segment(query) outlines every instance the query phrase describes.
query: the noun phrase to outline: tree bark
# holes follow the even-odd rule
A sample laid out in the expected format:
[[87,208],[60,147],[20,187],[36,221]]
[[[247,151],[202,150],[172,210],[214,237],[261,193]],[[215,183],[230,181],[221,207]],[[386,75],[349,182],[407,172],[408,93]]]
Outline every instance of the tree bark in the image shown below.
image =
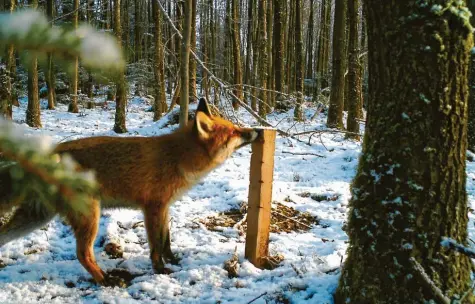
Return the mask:
[[[127,96],[125,76],[125,71],[120,71],[118,74],[118,78],[116,82],[116,86],[117,90],[116,95],[116,108],[114,130],[117,133],[123,133],[127,132],[126,125],[126,110]],[[117,39],[118,46],[121,50],[122,46],[122,42],[121,39],[122,35],[120,15],[120,0],[115,0],[114,11],[114,23],[113,21],[115,35]]]
[[321,6],[320,19],[321,23],[321,27],[318,40],[317,56],[316,79],[316,84],[313,96],[313,101],[318,101],[320,94],[322,88],[326,88],[328,84],[327,80],[328,66],[330,30],[330,22],[331,2],[328,0],[322,0]]
[[358,12],[359,8],[359,0],[348,0],[348,17],[349,33],[348,50],[349,56],[347,81],[348,91],[348,95],[346,98],[348,108],[347,125],[347,131],[357,134],[348,133],[347,138],[359,139],[359,128],[358,117],[361,106],[361,89],[362,89],[360,61],[358,57],[360,52],[358,28],[359,20]]
[[[239,0],[232,0],[232,28],[233,36],[232,43],[233,41],[234,73],[234,82],[235,88],[232,92],[240,99],[238,100],[243,100],[242,81],[242,71],[241,50],[240,27],[239,2]],[[236,111],[239,107],[239,102],[233,99],[233,106]]]
[[267,1],[271,0],[260,0],[258,6],[258,14],[259,36],[258,40],[259,48],[259,77],[260,81],[259,85],[261,89],[259,96],[259,114],[261,117],[265,117],[267,113],[266,107],[267,101],[267,92],[265,91],[267,88],[267,33],[266,25],[267,25],[266,19]]
[[[470,59],[469,80],[469,95],[468,116],[468,149],[473,152],[475,152],[475,54],[473,51],[469,54],[471,55]],[[472,14],[475,13],[475,0],[467,0],[467,5]],[[474,25],[474,18],[472,15],[471,22]]]
[[[38,76],[37,57],[31,53],[29,60],[28,71],[28,105],[26,113],[26,122],[30,127],[41,128],[42,126],[40,112],[40,107],[38,85]],[[29,4],[31,9],[36,10],[38,6],[38,0],[30,0]]]
[[162,33],[161,29],[162,25],[161,18],[161,13],[157,1],[152,1],[153,10],[155,23],[155,31],[154,35],[155,45],[155,54],[154,58],[155,60],[154,65],[155,87],[154,98],[155,96],[154,105],[154,116],[153,120],[156,121],[161,118],[162,114],[166,109],[165,81],[164,80],[164,53],[162,39]]
[[[77,56],[76,58],[74,58],[72,79],[71,80],[71,102],[69,105],[68,111],[73,113],[77,113],[79,112],[78,105],[78,78],[79,60]],[[74,12],[73,17],[73,26],[76,30],[78,28],[79,8],[79,0],[74,0],[73,3],[73,8]]]
[[[279,92],[283,92],[284,86],[283,78],[284,74],[284,61],[285,57],[284,40],[284,28],[285,10],[284,6],[286,5],[285,1],[281,0],[274,0],[274,30],[273,34],[274,44],[274,68],[274,77],[275,91]],[[277,96],[277,99],[280,99],[280,96]]]
[[189,63],[190,45],[192,26],[191,22],[192,20],[192,0],[185,0],[184,5],[184,14],[185,14],[183,30],[183,37],[181,45],[181,60],[180,69],[181,81],[180,104],[180,115],[179,119],[180,127],[186,126],[188,121],[189,88]]
[[[15,59],[14,54],[14,45],[9,45],[6,49],[5,67],[0,74],[0,83],[4,83],[4,85],[0,87],[0,117],[7,119],[12,119],[12,106],[14,102],[13,85],[13,79],[14,73],[12,72]],[[5,3],[5,10],[7,10],[11,13],[13,13],[16,4],[16,0],[10,0]]]
[[[197,65],[196,60],[192,57],[190,57],[189,62],[189,102],[196,102],[198,97],[196,87],[196,83]],[[190,50],[196,53],[196,28],[197,0],[192,0],[191,28],[190,41]]]
[[304,100],[303,91],[303,47],[302,34],[301,11],[301,0],[295,0],[295,63],[295,89],[297,97],[296,103],[294,111],[294,119],[299,121],[303,120],[302,105]]
[[334,32],[333,30],[333,48],[332,71],[332,78],[330,100],[327,122],[327,127],[343,129],[343,114],[345,79],[344,75],[345,71],[345,46],[346,30],[345,32],[346,15],[345,0],[335,0]]
[[335,303],[440,303],[431,290],[425,288],[426,281],[409,261],[413,257],[426,272],[429,280],[447,297],[454,301],[468,291],[463,303],[474,303],[471,282],[472,263],[468,257],[443,248],[441,242],[444,236],[467,245],[468,210],[466,188],[467,109],[468,83],[467,79],[469,52],[473,45],[472,32],[462,1],[428,1],[422,6],[418,1],[382,0],[366,0],[369,54],[369,102],[363,150],[357,173],[352,185],[352,195],[347,230],[349,234],[349,249],[335,297]]
[[[53,57],[52,53],[48,53],[47,57],[47,61],[46,80],[47,87],[48,105],[49,110],[55,109],[56,100],[55,89],[55,78],[53,61]],[[53,0],[46,0],[46,9],[48,20],[52,20],[54,16],[54,4]],[[53,26],[53,23],[50,25]]]

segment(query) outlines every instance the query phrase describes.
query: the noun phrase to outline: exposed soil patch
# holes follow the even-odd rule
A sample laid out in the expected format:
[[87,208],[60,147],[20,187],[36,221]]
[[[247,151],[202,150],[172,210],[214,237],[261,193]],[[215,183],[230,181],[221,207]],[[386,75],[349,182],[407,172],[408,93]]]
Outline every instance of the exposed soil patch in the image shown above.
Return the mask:
[[[318,225],[319,221],[317,217],[313,216],[307,212],[301,212],[277,202],[272,203],[271,226],[271,232],[276,233],[299,231],[307,231],[311,229],[313,225]],[[247,211],[247,206],[244,206],[239,209],[232,209],[219,214],[215,216],[211,216],[199,221],[212,231],[223,231],[224,228],[234,227],[242,231],[245,231],[247,227],[246,217]]]
[[336,201],[339,197],[339,195],[337,194],[317,194],[308,192],[305,192],[298,194],[300,197],[307,198],[309,197],[314,200],[318,202],[327,201]]

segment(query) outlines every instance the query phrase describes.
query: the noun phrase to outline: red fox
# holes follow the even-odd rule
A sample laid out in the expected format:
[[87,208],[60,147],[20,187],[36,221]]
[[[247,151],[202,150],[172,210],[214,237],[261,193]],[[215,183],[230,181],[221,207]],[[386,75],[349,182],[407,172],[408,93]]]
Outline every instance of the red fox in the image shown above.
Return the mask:
[[[82,168],[94,171],[100,186],[100,197],[90,198],[87,215],[66,211],[57,204],[56,212],[51,211],[40,203],[33,200],[18,202],[18,206],[10,220],[0,228],[0,247],[10,241],[20,237],[49,222],[57,213],[66,218],[73,230],[76,238],[78,260],[92,276],[96,282],[102,285],[115,285],[114,278],[107,276],[96,263],[93,250],[93,243],[97,233],[100,215],[100,208],[114,208],[121,207],[139,209],[143,211],[153,268],[156,273],[167,273],[164,262],[178,262],[171,250],[170,241],[168,211],[170,205],[212,170],[221,164],[237,149],[254,141],[260,133],[257,129],[241,128],[226,120],[211,115],[206,101],[203,97],[199,103],[194,121],[170,134],[156,137],[97,137],[85,138],[59,144],[54,151],[59,154],[68,153],[75,159]],[[0,218],[12,204],[12,200],[8,196],[8,187],[12,187],[10,178],[4,174],[0,178],[3,185],[0,190]]]

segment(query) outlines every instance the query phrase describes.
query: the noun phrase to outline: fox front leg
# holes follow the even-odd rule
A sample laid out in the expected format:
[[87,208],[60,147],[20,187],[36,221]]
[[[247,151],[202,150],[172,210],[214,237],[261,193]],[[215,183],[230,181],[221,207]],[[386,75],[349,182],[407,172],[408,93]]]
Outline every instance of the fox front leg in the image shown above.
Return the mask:
[[144,211],[145,225],[149,243],[151,260],[154,271],[158,274],[166,274],[171,273],[170,269],[165,268],[164,259],[168,233],[168,206],[161,205],[149,205]]
[[[167,237],[165,242],[164,255],[164,259],[168,262],[174,265],[178,265],[179,264],[181,259],[175,254],[172,252],[171,248],[171,244],[170,231],[167,224]],[[167,222],[168,224],[168,219]]]

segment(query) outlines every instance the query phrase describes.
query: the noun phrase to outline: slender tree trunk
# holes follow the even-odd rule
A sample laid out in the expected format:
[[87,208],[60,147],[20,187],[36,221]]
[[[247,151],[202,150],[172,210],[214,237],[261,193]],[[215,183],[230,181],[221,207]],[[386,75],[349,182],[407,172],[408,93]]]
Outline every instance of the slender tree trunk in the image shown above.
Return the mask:
[[153,120],[156,121],[161,118],[162,113],[166,110],[165,84],[163,74],[164,76],[164,53],[162,40],[161,21],[161,13],[157,1],[152,1],[153,10],[155,23],[155,31],[154,35],[155,45],[155,57],[154,68],[155,84],[154,116]]
[[258,41],[259,45],[259,76],[260,82],[259,84],[261,89],[259,96],[259,114],[261,117],[265,117],[267,113],[267,91],[266,93],[267,85],[267,58],[268,60],[267,51],[267,31],[266,27],[267,23],[266,21],[267,9],[267,1],[271,0],[260,0],[258,5],[259,35]]
[[[125,71],[121,71],[118,76],[118,80],[116,82],[116,86],[117,90],[116,95],[116,108],[114,130],[117,133],[123,133],[127,132],[126,125],[126,110],[127,96],[125,76]],[[122,48],[122,44],[121,39],[122,36],[120,15],[120,0],[115,0],[114,11],[114,30],[118,43],[120,49]]]
[[[283,75],[284,77],[284,60],[285,56],[284,51],[284,28],[285,12],[284,14],[285,9],[284,7],[286,4],[284,0],[274,0],[274,30],[273,34],[274,42],[274,50],[275,48],[274,57],[274,76],[275,90],[279,92],[283,92],[284,88]],[[281,96],[277,96],[278,100]]]
[[[77,113],[79,112],[78,105],[78,83],[79,79],[78,74],[79,64],[79,60],[77,56],[74,60],[73,71],[71,83],[71,102],[69,106],[68,111],[73,113]],[[79,8],[79,0],[74,0],[73,3],[73,8],[74,12],[73,17],[73,26],[76,30],[78,28]]]
[[[196,61],[194,57],[190,56],[189,67],[189,102],[195,102],[197,97],[196,84],[197,65]],[[197,0],[192,0],[191,26],[190,47],[191,50],[196,53],[196,18]]]
[[[36,56],[32,54],[30,58],[30,62],[28,68],[28,107],[26,113],[26,123],[31,127],[40,128],[42,127],[40,113],[40,107],[38,87],[38,73],[37,60]],[[29,0],[30,8],[36,10],[38,6],[38,0]]]
[[193,5],[192,0],[185,0],[184,4],[184,16],[183,37],[181,47],[181,60],[180,69],[181,81],[180,104],[180,120],[179,118],[180,127],[186,126],[188,121],[189,88],[189,62],[190,46],[192,27],[192,15]]
[[[55,99],[55,77],[53,61],[53,57],[52,53],[48,53],[47,57],[46,82],[47,86],[48,106],[49,110],[55,109],[56,100]],[[54,4],[53,0],[46,0],[46,10],[48,18],[51,22],[54,16]],[[53,24],[50,25],[53,26]]]
[[293,73],[295,66],[294,64],[295,60],[294,58],[295,54],[295,1],[291,0],[289,5],[288,24],[287,23],[288,31],[286,61],[286,77],[287,93],[295,92],[295,73]]
[[252,84],[251,83],[252,74],[251,76],[252,67],[251,69],[252,61],[252,53],[253,31],[253,9],[254,1],[252,0],[248,0],[247,13],[247,30],[246,53],[246,59],[245,70],[244,83],[248,84]]
[[[460,303],[475,303],[471,288],[473,265],[467,256],[445,249],[441,243],[445,236],[467,246],[468,211],[466,187],[467,109],[468,86],[467,77],[469,52],[473,45],[472,31],[467,22],[467,15],[453,15],[463,11],[463,1],[429,1],[422,7],[418,1],[392,1],[366,0],[369,49],[369,103],[363,150],[356,177],[353,182],[348,225],[349,243],[348,256],[345,262],[335,296],[335,303],[442,303],[427,286],[428,279],[455,303],[467,292],[466,298]],[[413,267],[411,259],[417,261],[426,272],[426,277]]]
[[270,113],[271,109],[274,105],[274,94],[272,93],[273,87],[274,78],[273,67],[273,56],[272,58],[273,50],[273,44],[272,46],[273,38],[272,40],[273,34],[273,0],[267,0],[267,42],[267,52],[268,56],[267,61],[267,90],[268,88],[267,96],[266,113]]
[[[86,88],[87,97],[90,99],[89,102],[92,103],[93,91],[93,78],[92,73],[90,70],[88,73],[88,78]],[[93,14],[94,4],[94,0],[86,0],[88,1],[87,21],[92,27],[93,23]]]
[[316,84],[313,97],[313,101],[318,101],[320,94],[322,88],[326,88],[328,84],[327,81],[328,61],[330,30],[329,20],[330,14],[331,9],[330,0],[322,0],[320,18],[321,23],[321,27],[318,40],[317,58],[316,77]]
[[313,25],[314,27],[314,1],[310,0],[310,9],[308,22],[307,37],[306,62],[307,60],[306,69],[306,78],[308,79],[312,79],[313,77],[313,47],[314,41],[313,37],[314,31]]
[[135,54],[134,59],[136,63],[142,59],[142,47],[141,43],[142,33],[142,28],[141,28],[143,20],[142,19],[140,13],[141,0],[135,0],[134,7],[134,24],[135,22],[134,30],[134,38],[135,42],[134,44]]
[[[251,79],[253,87],[251,91],[251,108],[255,111],[257,111],[257,100],[258,94],[255,88],[258,84],[258,70],[260,62],[259,61],[259,30],[257,18],[258,16],[258,12],[253,14],[254,18],[253,19],[253,37],[252,50],[253,54],[252,73],[252,77]],[[256,10],[256,1],[253,0],[252,3],[254,13]]]
[[297,100],[294,112],[294,118],[299,121],[303,120],[302,105],[304,100],[303,91],[303,47],[302,34],[301,11],[301,0],[295,0],[295,49],[295,78],[296,82],[295,85]]
[[[241,50],[240,25],[239,4],[239,0],[232,0],[232,30],[233,36],[232,43],[233,41],[234,73],[234,82],[235,88],[233,92],[241,101],[243,100],[242,81],[242,71]],[[233,99],[233,106],[236,111],[239,107],[239,102]]]
[[[360,61],[358,57],[360,52],[358,32],[359,16],[358,17],[359,4],[360,0],[350,0],[348,3],[348,17],[349,33],[348,50],[349,54],[348,71],[348,97],[346,98],[348,105],[347,130],[354,133],[359,133],[359,127],[358,116],[359,108],[361,108],[361,89],[362,89]],[[359,135],[351,134],[346,135],[350,138],[359,139]]]
[[346,15],[345,0],[335,0],[335,16],[334,21],[333,44],[332,77],[330,101],[327,122],[328,127],[343,129],[343,115],[345,79],[344,75],[345,71],[344,69],[345,65],[345,47],[346,30],[345,32]]
[[[0,117],[8,119],[12,119],[12,107],[14,99],[13,88],[13,79],[14,73],[12,73],[15,58],[14,57],[14,49],[13,45],[9,45],[6,49],[6,55],[5,66],[0,73],[0,83],[4,83],[4,86],[0,86]],[[16,4],[16,0],[5,1],[5,9],[13,13]]]

